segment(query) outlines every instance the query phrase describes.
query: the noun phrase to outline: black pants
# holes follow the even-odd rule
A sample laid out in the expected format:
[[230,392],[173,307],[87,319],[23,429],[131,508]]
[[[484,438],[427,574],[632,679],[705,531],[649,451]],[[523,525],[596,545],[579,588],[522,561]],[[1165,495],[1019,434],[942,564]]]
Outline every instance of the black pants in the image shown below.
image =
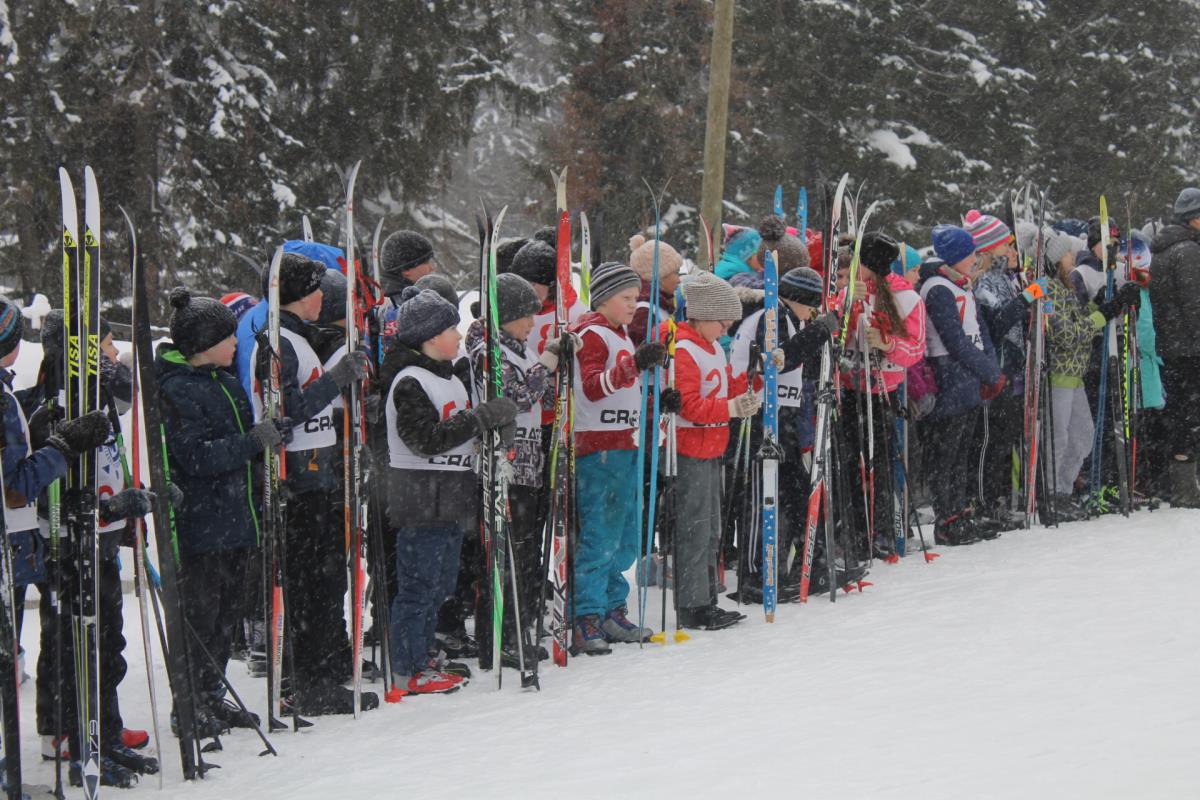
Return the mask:
[[1196,458],[1200,453],[1200,357],[1164,358],[1161,370],[1161,377],[1166,397],[1166,404],[1163,410],[1167,427],[1174,443],[1172,455],[1179,454]]
[[297,690],[302,691],[316,684],[344,682],[350,671],[350,646],[344,610],[347,581],[343,526],[331,524],[327,492],[313,491],[292,496],[289,501],[285,531],[286,563],[285,581]]
[[[972,495],[978,495],[980,460],[982,456],[982,494],[979,498],[981,511],[990,512],[999,504],[1009,505],[1011,501],[1012,479],[1012,452],[1014,447],[1019,447],[1024,434],[1024,399],[1006,391],[996,398],[984,409],[979,412],[972,463],[976,471],[973,475]],[[986,422],[986,449],[983,448],[985,418]]]
[[215,665],[206,657],[189,634],[193,685],[198,694],[222,697],[225,691],[222,677],[230,657],[234,635],[244,613],[245,576],[249,561],[249,549],[237,549],[223,552],[196,554],[182,553],[179,574],[181,596],[186,618],[199,641],[215,661]]
[[[36,724],[39,735],[58,735],[68,731],[73,753],[79,753],[74,649],[72,630],[78,607],[78,571],[73,556],[57,563],[47,562],[48,584],[39,586],[41,631],[36,683]],[[123,598],[118,560],[113,558],[100,561],[97,568],[99,588],[96,600],[99,617],[100,711],[101,744],[119,743],[123,722],[119,705],[117,688],[128,670],[123,654],[126,642],[123,636]],[[63,595],[62,606],[64,613],[61,622],[62,641],[61,684],[55,685],[55,613],[49,598],[56,570],[61,570]],[[62,696],[62,729],[55,731],[55,714],[56,696]]]
[[[543,577],[541,568],[543,528],[539,527],[539,499],[543,494],[540,489],[516,485],[509,485],[509,506],[510,518],[509,539],[511,543],[519,593],[518,598],[523,631],[531,631],[536,621],[538,591],[542,590]],[[476,607],[476,638],[479,645],[481,664],[488,668],[491,663],[492,633],[492,597],[489,571],[485,570],[480,585]],[[515,644],[514,637],[519,634],[512,609],[513,597],[509,560],[505,557],[505,567],[503,635],[505,644]]]
[[873,527],[871,537],[878,547],[888,552],[894,551],[893,530],[893,466],[889,457],[894,439],[894,431],[891,424],[896,401],[895,393],[887,395],[871,394],[871,420],[874,431],[874,457],[872,461],[866,414],[866,397],[852,391],[844,391],[841,408],[841,432],[845,446],[842,450],[840,468],[854,478],[850,482],[854,495],[850,501],[851,529],[859,534],[851,537],[856,549],[862,548],[861,555],[869,558],[870,554],[866,552],[866,533],[868,526],[864,489],[869,500],[872,462],[874,467],[874,501],[872,505]]
[[929,435],[926,442],[926,465],[932,490],[934,511],[939,519],[946,519],[959,514],[966,508],[971,485],[976,475],[971,470],[977,448],[973,439],[980,409],[976,408],[960,415],[932,418],[926,428]]

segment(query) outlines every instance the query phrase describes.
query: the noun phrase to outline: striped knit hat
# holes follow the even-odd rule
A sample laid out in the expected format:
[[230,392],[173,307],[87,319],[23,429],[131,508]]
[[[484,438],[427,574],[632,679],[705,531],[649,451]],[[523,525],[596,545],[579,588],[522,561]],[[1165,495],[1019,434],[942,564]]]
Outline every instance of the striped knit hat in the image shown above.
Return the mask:
[[590,304],[593,311],[612,297],[629,288],[636,288],[640,290],[642,283],[636,272],[627,266],[618,262],[605,262],[592,270],[590,284]]
[[1012,232],[1005,223],[994,216],[983,214],[977,210],[971,209],[966,215],[964,221],[964,227],[971,235],[975,243],[977,252],[981,253],[1004,245],[1012,240]]
[[820,306],[824,290],[822,277],[811,268],[802,267],[786,272],[779,280],[779,295],[782,299],[808,306],[816,307]]
[[23,316],[19,307],[7,298],[0,295],[0,358],[8,355],[17,347],[21,340],[24,326]]

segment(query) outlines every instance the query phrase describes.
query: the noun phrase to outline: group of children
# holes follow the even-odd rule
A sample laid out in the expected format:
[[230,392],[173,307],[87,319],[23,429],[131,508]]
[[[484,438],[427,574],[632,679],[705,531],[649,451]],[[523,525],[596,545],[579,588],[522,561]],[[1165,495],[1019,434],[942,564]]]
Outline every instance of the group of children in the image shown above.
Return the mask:
[[[495,309],[503,392],[487,400],[488,360],[495,356],[479,319],[460,335],[459,295],[437,268],[433,245],[416,231],[395,232],[382,245],[382,301],[371,310],[371,353],[345,349],[345,284],[336,247],[288,241],[279,268],[280,350],[266,347],[267,302],[234,294],[218,300],[173,290],[169,342],[159,344],[156,361],[171,478],[181,594],[191,627],[215,660],[192,663],[201,735],[258,724],[258,718],[226,698],[222,672],[241,647],[252,665],[264,660],[262,465],[264,450],[286,449],[286,523],[282,532],[290,656],[283,694],[284,713],[316,715],[356,711],[347,683],[354,668],[346,621],[347,559],[340,463],[344,390],[362,386],[375,466],[373,499],[385,532],[371,570],[387,591],[376,596],[372,641],[387,641],[394,686],[410,695],[455,691],[470,680],[470,656],[492,668],[490,587],[481,528],[483,442],[495,432],[504,446],[508,517],[518,612],[505,617],[501,663],[522,668],[548,654],[536,639],[547,586],[546,538],[558,372],[571,365],[574,514],[569,590],[571,647],[577,654],[604,655],[613,644],[646,642],[654,631],[631,619],[629,574],[642,553],[649,476],[638,453],[662,443],[642,418],[654,402],[674,429],[674,502],[651,521],[682,628],[727,629],[746,615],[721,603],[728,562],[737,560],[739,604],[761,603],[764,579],[751,476],[762,440],[763,364],[776,366],[779,413],[779,599],[796,600],[801,580],[823,356],[837,380],[832,453],[838,537],[812,543],[812,594],[857,581],[874,558],[894,562],[912,523],[894,515],[901,488],[929,487],[937,545],[968,545],[1024,523],[1013,511],[1013,464],[1023,459],[1027,346],[1031,312],[1039,302],[1046,313],[1052,500],[1038,506],[1044,521],[1084,516],[1082,468],[1092,451],[1094,425],[1087,384],[1099,331],[1125,311],[1146,303],[1149,247],[1093,220],[1080,241],[1067,231],[1021,222],[1014,231],[997,218],[971,210],[960,225],[936,225],[928,258],[879,231],[839,239],[827,258],[819,237],[769,216],[757,228],[726,226],[724,255],[714,272],[692,268],[668,243],[633,237],[627,263],[606,261],[591,270],[586,308],[572,286],[558,286],[554,230],[499,246]],[[71,553],[45,559],[38,501],[75,453],[98,448],[103,487],[101,618],[121,619],[120,581],[116,558],[126,520],[149,513],[150,493],[124,485],[114,431],[131,391],[128,368],[107,348],[101,377],[105,410],[61,422],[62,315],[41,334],[45,357],[36,386],[4,407],[6,517],[20,584],[45,586],[57,569],[71,585]],[[129,748],[142,737],[123,728],[115,689],[124,673],[119,624],[109,623],[101,640],[105,782],[125,786],[129,774],[158,767]],[[77,753],[71,705],[54,721],[53,605],[43,590],[38,725],[49,746]],[[0,377],[8,400],[22,324],[17,308],[0,303]],[[766,330],[763,271],[768,256],[779,264],[777,330]],[[1102,265],[1123,263],[1131,252],[1134,280],[1107,291]],[[282,413],[266,419],[264,391],[273,367],[282,381]],[[59,668],[63,698],[74,697],[70,647]],[[560,291],[567,318],[561,336],[554,325]],[[378,706],[375,693],[361,693],[360,710]],[[912,444],[913,469],[899,453]]]

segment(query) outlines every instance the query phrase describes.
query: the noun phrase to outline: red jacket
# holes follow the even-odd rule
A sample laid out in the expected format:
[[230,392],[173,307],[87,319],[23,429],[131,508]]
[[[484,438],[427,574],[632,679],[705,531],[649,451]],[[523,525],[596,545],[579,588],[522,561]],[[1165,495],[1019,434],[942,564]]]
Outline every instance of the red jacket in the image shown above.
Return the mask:
[[[640,374],[632,357],[628,356],[619,359],[611,369],[606,369],[609,354],[607,345],[601,337],[593,332],[584,332],[582,336],[582,345],[575,354],[576,364],[584,397],[576,396],[576,402],[599,401],[617,389],[631,386],[637,382]],[[637,450],[636,438],[637,428],[619,431],[575,431],[576,456],[583,456],[606,450]],[[577,332],[591,325],[603,325],[628,340],[628,334],[623,326],[613,326],[600,312],[588,311],[571,326],[571,330]]]
[[[728,399],[745,393],[749,388],[745,372],[734,377],[732,367],[726,364],[726,378],[727,392],[716,392],[706,397],[701,394],[702,381],[699,367],[691,354],[681,348],[675,350],[675,387],[681,394],[682,406],[679,417],[697,424],[712,425],[712,427],[689,427],[677,426],[677,446],[679,454],[690,458],[709,459],[720,457],[725,452],[729,436]],[[718,343],[709,343],[687,323],[680,323],[676,330],[676,340],[693,342],[709,354],[723,353]],[[667,334],[667,324],[660,330],[664,341]]]

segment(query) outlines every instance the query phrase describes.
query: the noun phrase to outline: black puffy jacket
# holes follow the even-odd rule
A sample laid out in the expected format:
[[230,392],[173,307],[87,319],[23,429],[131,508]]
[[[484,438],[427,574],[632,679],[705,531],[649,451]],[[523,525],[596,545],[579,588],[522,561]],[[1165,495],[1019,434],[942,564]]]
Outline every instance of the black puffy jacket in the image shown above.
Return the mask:
[[197,368],[189,365],[172,343],[164,343],[158,350],[156,363],[171,479],[185,495],[182,504],[174,510],[179,547],[182,552],[200,554],[254,546],[258,543],[259,482],[254,464],[262,457],[262,448],[248,433],[253,424],[253,415],[244,390],[233,372],[209,366]]
[[1200,357],[1200,317],[1196,310],[1196,302],[1200,295],[1200,231],[1181,225],[1168,225],[1152,241],[1152,277],[1149,287],[1150,299],[1152,303],[1158,353],[1163,359],[1189,358]]

